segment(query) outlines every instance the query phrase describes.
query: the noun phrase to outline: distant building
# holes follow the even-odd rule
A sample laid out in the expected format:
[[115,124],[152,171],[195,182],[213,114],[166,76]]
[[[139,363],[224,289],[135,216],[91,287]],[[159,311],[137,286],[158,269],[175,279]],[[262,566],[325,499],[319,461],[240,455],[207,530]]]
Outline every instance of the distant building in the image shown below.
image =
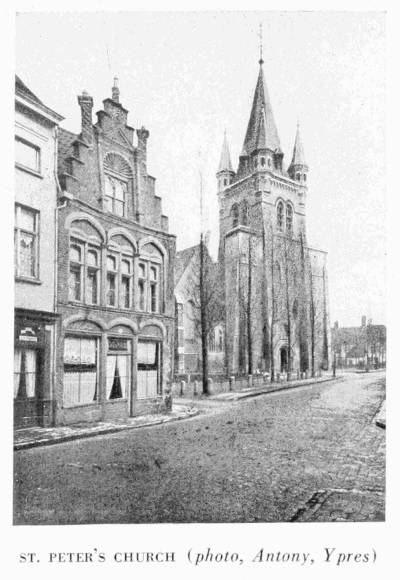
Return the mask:
[[339,327],[338,322],[335,322],[332,332],[332,349],[336,360],[336,364],[338,368],[364,367],[368,366],[378,368],[386,365],[386,325],[380,325],[372,324],[372,320],[367,321],[366,316],[362,316],[360,327]]
[[175,308],[173,278],[175,255],[175,236],[168,232],[168,218],[162,214],[161,199],[155,193],[155,179],[147,172],[147,144],[149,133],[144,127],[135,130],[128,123],[128,112],[121,104],[116,79],[110,97],[103,100],[103,108],[97,112],[97,122],[92,121],[93,98],[84,92],[78,98],[81,114],[81,128],[77,134],[60,128],[58,156],[58,173],[62,191],[59,196],[58,249],[58,311],[62,317],[62,327],[58,337],[57,379],[56,392],[57,404],[56,423],[67,424],[82,421],[111,420],[162,409],[162,398],[165,385],[172,376]]
[[47,426],[52,424],[54,416],[54,363],[56,340],[56,239],[56,229],[57,169],[55,165],[56,156],[57,126],[63,118],[44,104],[17,76],[15,86],[15,258],[15,339],[14,362],[14,427]]
[[[175,374],[192,373],[199,373],[202,368],[202,357],[200,315],[200,289],[199,285],[200,265],[200,245],[196,245],[177,252],[175,266],[176,329],[175,334]],[[223,314],[221,302],[222,289],[219,277],[218,265],[212,260],[205,246],[205,260],[206,292],[208,300],[207,316],[208,330],[208,361],[210,373],[223,373],[225,369],[225,338]]]

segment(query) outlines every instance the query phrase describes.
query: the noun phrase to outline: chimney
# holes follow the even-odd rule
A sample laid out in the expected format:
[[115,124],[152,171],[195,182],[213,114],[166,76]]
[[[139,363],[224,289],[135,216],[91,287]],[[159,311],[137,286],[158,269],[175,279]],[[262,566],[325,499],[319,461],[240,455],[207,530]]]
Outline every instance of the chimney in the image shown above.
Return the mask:
[[364,327],[366,326],[366,316],[364,316],[366,315],[362,316],[361,321],[361,326]]
[[78,96],[78,102],[81,108],[81,130],[82,140],[87,143],[91,143],[93,134],[92,119],[93,99],[86,91],[82,91],[82,95]]
[[114,84],[112,88],[112,100],[115,102],[119,103],[119,98],[120,92],[118,86],[118,78],[116,77],[114,77]]

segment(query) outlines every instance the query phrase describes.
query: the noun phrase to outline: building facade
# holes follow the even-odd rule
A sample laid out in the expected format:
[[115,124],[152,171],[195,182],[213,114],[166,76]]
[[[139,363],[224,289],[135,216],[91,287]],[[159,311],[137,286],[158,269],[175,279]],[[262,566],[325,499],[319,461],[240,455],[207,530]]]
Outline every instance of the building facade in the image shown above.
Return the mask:
[[44,104],[17,76],[15,90],[15,272],[15,337],[14,360],[14,424],[16,428],[35,426],[50,426],[54,420],[54,388],[56,340],[56,223],[57,175],[56,158],[57,126],[63,118]]
[[374,324],[366,316],[362,316],[361,321],[361,325],[357,327],[339,327],[339,323],[335,322],[332,332],[332,348],[335,359],[335,363],[338,368],[352,368],[356,367],[363,368],[381,368],[386,366],[386,326]]
[[[202,369],[202,356],[200,310],[200,244],[177,252],[175,266],[176,325],[175,334],[175,374],[199,374]],[[210,374],[225,373],[225,335],[218,264],[213,261],[204,243],[204,294],[206,302],[208,337],[208,366]]]
[[110,98],[106,98],[94,124],[92,119],[93,99],[85,92],[78,97],[81,114],[81,131],[75,134],[60,128],[58,154],[58,174],[61,189],[58,198],[58,311],[62,319],[57,345],[56,424],[66,424],[81,421],[111,420],[162,409],[164,387],[172,375],[175,307],[173,281],[176,238],[168,232],[168,218],[162,214],[161,199],[155,193],[155,180],[147,171],[147,144],[149,133],[144,127],[135,130],[128,123],[128,112],[120,102],[116,78]]
[[225,134],[217,176],[218,188],[220,240],[219,247],[219,260],[223,274],[225,289],[226,366],[229,374],[263,371],[279,372],[308,371],[312,373],[321,368],[328,369],[330,344],[326,253],[308,246],[306,231],[306,206],[308,169],[298,126],[291,163],[286,167],[264,77],[263,63],[260,59],[260,68],[247,129],[237,170],[233,171],[227,139]]

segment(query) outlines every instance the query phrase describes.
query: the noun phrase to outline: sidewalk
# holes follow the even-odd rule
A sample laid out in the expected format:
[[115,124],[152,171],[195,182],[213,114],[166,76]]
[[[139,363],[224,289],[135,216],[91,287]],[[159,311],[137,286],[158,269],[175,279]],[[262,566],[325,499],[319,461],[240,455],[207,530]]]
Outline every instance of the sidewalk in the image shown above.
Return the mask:
[[180,403],[191,404],[189,403],[208,401],[217,403],[237,401],[243,399],[254,397],[279,391],[283,391],[299,387],[324,383],[327,382],[342,380],[344,376],[340,375],[335,377],[329,376],[330,377],[325,376],[320,378],[286,381],[271,383],[266,383],[260,386],[245,388],[239,390],[214,394],[205,397],[202,395],[191,397],[186,396],[180,397],[175,396],[174,399]]
[[86,438],[127,430],[156,425],[178,420],[192,417],[198,414],[198,409],[186,405],[178,404],[173,404],[172,412],[166,415],[158,414],[141,416],[129,418],[123,421],[107,422],[98,422],[90,424],[83,423],[66,426],[52,427],[48,428],[38,427],[28,428],[15,431],[14,436],[14,450],[28,449],[34,447],[49,445],[70,441],[77,439]]
[[377,415],[375,418],[375,424],[379,427],[386,429],[386,398],[383,402]]

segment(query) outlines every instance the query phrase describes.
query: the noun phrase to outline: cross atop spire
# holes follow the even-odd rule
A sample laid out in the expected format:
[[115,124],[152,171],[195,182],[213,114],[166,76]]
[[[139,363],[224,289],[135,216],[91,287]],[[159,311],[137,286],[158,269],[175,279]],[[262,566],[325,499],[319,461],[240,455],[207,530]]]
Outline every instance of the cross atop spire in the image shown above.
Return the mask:
[[259,27],[259,31],[258,35],[259,37],[259,50],[260,54],[259,63],[261,65],[263,65],[264,62],[263,57],[263,31],[262,24],[260,21]]

